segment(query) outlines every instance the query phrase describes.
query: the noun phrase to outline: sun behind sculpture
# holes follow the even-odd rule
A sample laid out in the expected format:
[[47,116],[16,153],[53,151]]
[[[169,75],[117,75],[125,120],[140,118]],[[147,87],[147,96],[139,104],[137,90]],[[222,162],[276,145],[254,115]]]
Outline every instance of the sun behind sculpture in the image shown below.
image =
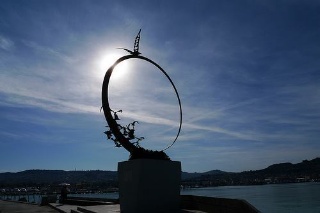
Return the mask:
[[[120,54],[108,53],[110,54],[106,54],[98,60],[100,70],[99,71],[99,76],[102,77],[105,75],[105,68],[108,67],[112,66],[117,59],[121,57],[121,55]],[[128,71],[130,68],[129,63],[125,61],[126,62],[124,62],[120,64],[115,68],[116,70],[112,76],[112,79],[117,80],[119,80],[126,76],[127,73],[128,75]]]
[[[105,75],[102,88],[102,107],[108,126],[105,127],[109,128],[104,132],[109,140],[112,140],[115,144],[116,147],[123,147],[130,152],[130,159],[136,159],[143,158],[152,159],[171,160],[164,151],[169,148],[175,143],[179,136],[181,130],[182,122],[182,110],[180,98],[177,90],[173,82],[167,73],[157,64],[151,60],[145,57],[143,57],[139,51],[139,45],[141,29],[135,39],[134,47],[133,51],[129,50],[125,48],[118,48],[124,50],[130,53],[130,54],[119,58],[108,70]],[[113,72],[116,67],[121,63],[129,59],[140,59],[150,63],[157,67],[167,78],[170,82],[176,94],[178,100],[180,112],[180,123],[177,135],[172,143],[162,151],[158,151],[148,150],[140,146],[140,141],[144,139],[144,137],[139,137],[135,135],[135,130],[136,126],[140,122],[134,121],[126,125],[121,125],[116,122],[120,120],[119,115],[122,111],[121,109],[115,110],[111,109],[109,105],[108,94],[108,88],[110,79]]]

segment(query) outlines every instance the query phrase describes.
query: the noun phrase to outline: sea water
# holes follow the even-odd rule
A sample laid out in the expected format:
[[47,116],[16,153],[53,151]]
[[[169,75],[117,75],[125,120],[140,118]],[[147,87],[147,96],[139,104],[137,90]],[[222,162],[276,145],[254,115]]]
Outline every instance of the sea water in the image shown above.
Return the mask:
[[[189,189],[180,190],[182,195],[198,195],[210,197],[232,198],[239,199],[243,199],[247,201],[263,213],[320,213],[320,183],[314,183],[309,183],[276,184],[261,185],[253,186],[225,186],[205,188]],[[110,198],[119,198],[119,193],[112,193],[110,194],[95,194],[73,195],[76,196]]]
[[[320,213],[320,183],[315,183],[311,182],[309,183],[279,184],[260,185],[252,186],[228,186],[192,189],[187,189],[181,190],[181,195],[198,195],[212,197],[243,199],[247,201],[263,213]],[[119,198],[119,193],[107,193],[105,194],[79,194],[69,195],[67,196],[81,197],[104,198]],[[35,201],[36,203],[40,201],[40,197],[33,197],[29,196],[29,202]]]
[[[212,197],[243,199],[247,201],[263,213],[320,213],[320,183],[311,182],[309,183],[277,184],[260,185],[250,186],[228,186],[192,189],[187,189],[181,190],[181,195],[198,195]],[[119,194],[117,193],[113,193],[109,194],[90,194],[92,195],[85,194],[80,196],[89,197],[112,198],[118,198]],[[79,195],[73,195],[78,197]]]
[[275,184],[252,186],[227,186],[219,187],[205,188],[182,190],[180,194],[189,195],[199,195],[211,197],[231,198],[240,199],[244,199],[254,206],[263,213],[320,213],[320,183],[296,183],[292,184]]

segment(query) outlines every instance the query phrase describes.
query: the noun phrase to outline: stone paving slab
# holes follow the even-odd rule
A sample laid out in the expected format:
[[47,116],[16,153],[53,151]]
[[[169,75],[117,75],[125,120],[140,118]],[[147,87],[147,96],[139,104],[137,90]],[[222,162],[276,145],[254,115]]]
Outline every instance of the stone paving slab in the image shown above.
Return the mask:
[[[72,209],[73,212],[82,212],[77,208],[80,208],[88,210],[92,212],[93,213],[120,213],[120,205],[118,204],[110,205],[106,205],[88,206],[84,206],[70,205],[64,204],[50,203],[49,205],[56,209],[58,209],[62,212],[66,213],[70,213]],[[191,210],[181,210],[180,213],[205,213],[201,211]]]
[[120,212],[120,205],[118,204],[114,204],[116,205],[110,205],[94,206],[80,207],[80,208],[88,210],[92,212],[93,213],[107,212],[107,213],[111,212],[109,213],[115,213]]
[[77,211],[79,212],[78,208],[86,209],[87,210],[97,213],[103,212],[104,213],[111,213],[120,212],[120,206],[119,204],[111,205],[106,205],[88,206],[81,206],[64,204],[52,203],[48,204],[53,207],[53,208],[66,213],[70,213],[71,211],[72,210],[76,212]]
[[77,211],[77,207],[79,207],[75,205],[71,205],[56,203],[49,203],[49,207],[50,206],[54,209],[58,210],[60,212],[69,213],[72,211],[70,210],[74,210]]
[[31,204],[22,203],[18,202],[6,201],[0,201],[0,213],[55,213],[59,212],[55,210],[48,206],[42,206]]

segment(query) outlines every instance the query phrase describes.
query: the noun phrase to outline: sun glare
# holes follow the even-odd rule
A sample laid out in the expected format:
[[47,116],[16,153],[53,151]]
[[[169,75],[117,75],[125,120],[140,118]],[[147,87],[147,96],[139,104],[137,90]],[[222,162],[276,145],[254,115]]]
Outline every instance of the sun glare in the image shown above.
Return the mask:
[[[118,59],[122,56],[121,55],[113,54],[109,54],[101,58],[100,65],[101,75],[103,78],[106,72],[116,61]],[[124,62],[119,63],[113,71],[111,78],[115,80],[119,80],[124,77],[128,71],[128,62],[126,61],[122,61]]]

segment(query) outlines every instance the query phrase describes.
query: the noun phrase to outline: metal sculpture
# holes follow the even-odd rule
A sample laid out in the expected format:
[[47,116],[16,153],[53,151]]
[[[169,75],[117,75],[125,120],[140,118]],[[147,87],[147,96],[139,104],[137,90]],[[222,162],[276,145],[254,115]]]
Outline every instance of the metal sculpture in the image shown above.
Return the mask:
[[[117,48],[122,49],[130,53],[130,55],[127,55],[120,58],[109,68],[105,75],[102,88],[102,106],[106,120],[109,126],[109,130],[104,132],[107,136],[107,138],[114,141],[116,147],[123,147],[130,152],[130,159],[146,158],[153,159],[157,159],[170,160],[168,156],[163,152],[174,144],[178,138],[181,130],[182,122],[182,110],[180,98],[177,90],[173,82],[169,76],[158,64],[151,60],[145,57],[143,57],[139,51],[139,45],[141,29],[135,39],[134,47],[133,51],[129,50],[125,48]],[[140,146],[139,142],[145,138],[143,137],[136,137],[134,133],[135,133],[135,126],[138,121],[135,121],[125,126],[120,125],[116,121],[120,119],[117,113],[122,112],[122,110],[115,111],[110,108],[108,98],[108,89],[110,78],[115,67],[120,63],[126,60],[135,58],[143,60],[148,62],[152,64],[158,68],[167,78],[170,82],[173,87],[177,97],[179,105],[180,115],[180,119],[179,128],[176,136],[173,142],[167,147],[161,151],[148,150]]]
[[141,29],[140,29],[135,39],[134,48],[134,50],[132,51],[128,49],[124,48],[116,48],[118,49],[122,49],[128,52],[132,55],[140,55],[141,53],[139,51],[139,47],[140,37]]

